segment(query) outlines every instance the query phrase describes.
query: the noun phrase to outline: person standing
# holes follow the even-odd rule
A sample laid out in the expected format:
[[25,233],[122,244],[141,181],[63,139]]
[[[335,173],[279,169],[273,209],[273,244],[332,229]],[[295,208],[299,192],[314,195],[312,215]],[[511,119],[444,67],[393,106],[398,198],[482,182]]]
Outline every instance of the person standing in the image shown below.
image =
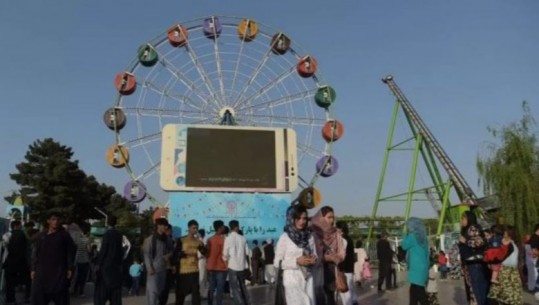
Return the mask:
[[428,247],[428,243],[425,226],[422,220],[416,217],[412,217],[407,220],[406,224],[408,232],[403,238],[401,246],[407,252],[408,274],[408,282],[410,283],[409,298],[409,304],[414,305],[419,304],[424,305],[428,305],[428,301],[425,289],[428,281],[430,258]]
[[223,221],[217,220],[213,222],[215,234],[207,240],[207,267],[209,283],[208,296],[208,305],[213,305],[214,295],[215,293],[216,305],[223,305],[223,296],[227,274],[227,267],[223,259],[222,255],[225,241],[224,232],[225,227]]
[[488,273],[483,258],[486,247],[486,242],[482,227],[478,224],[476,216],[472,211],[465,211],[461,218],[461,235],[459,238],[459,251],[462,262],[463,271],[465,282],[470,292],[470,302],[473,298],[478,305],[487,305],[487,295],[489,287],[489,279],[486,277]]
[[284,292],[286,300],[286,304],[303,305],[310,305],[314,304],[314,296],[312,270],[312,266],[316,263],[317,259],[315,248],[315,241],[310,231],[307,227],[308,217],[306,208],[299,205],[295,205],[288,208],[286,215],[286,223],[284,232],[278,240],[275,253],[274,265],[275,269],[280,267],[283,271],[282,283],[284,287]]
[[520,258],[520,248],[517,244],[518,240],[514,226],[507,225],[503,229],[503,236],[501,248],[497,249],[497,258],[502,262],[498,277],[498,283],[492,285],[488,294],[489,298],[497,302],[497,304],[518,305],[523,304],[522,282],[518,271]]
[[32,293],[33,305],[47,305],[51,300],[57,305],[69,305],[69,282],[72,276],[74,267],[74,259],[76,250],[75,245],[71,237],[61,226],[61,219],[59,213],[52,212],[47,221],[48,228],[36,237],[35,244],[35,248],[32,257],[31,277],[33,281]]
[[338,268],[345,274],[349,290],[344,293],[340,293],[341,299],[343,305],[357,305],[359,298],[356,286],[354,282],[354,265],[356,257],[354,253],[354,247],[353,242],[349,235],[348,226],[346,222],[342,221],[337,221],[336,226],[338,231],[342,236],[344,240],[345,256],[344,261],[339,264]]
[[154,223],[155,227],[153,234],[145,239],[143,245],[143,249],[144,263],[147,271],[146,284],[146,297],[148,305],[159,305],[162,295],[164,289],[165,291],[168,261],[171,255],[171,252],[168,248],[166,231],[168,223],[166,219],[162,218],[157,218]]
[[223,260],[227,262],[229,280],[231,293],[233,295],[234,305],[249,305],[250,301],[245,284],[245,276],[244,272],[246,264],[246,258],[249,254],[249,249],[245,238],[239,234],[239,222],[236,220],[229,221],[230,233],[226,239],[225,239],[223,251]]
[[10,223],[11,229],[10,236],[7,245],[7,256],[5,262],[2,264],[5,271],[6,289],[6,304],[15,304],[15,289],[18,284],[25,282],[26,277],[25,274],[28,265],[27,258],[27,239],[22,229],[21,220],[15,220]]
[[166,262],[166,276],[165,283],[162,290],[159,300],[159,305],[166,305],[168,302],[171,287],[173,286],[175,274],[176,274],[176,268],[177,262],[173,260],[173,254],[175,247],[175,243],[172,234],[172,226],[167,222],[165,231],[166,239],[166,252],[165,256]]
[[253,246],[251,258],[252,280],[251,282],[253,286],[261,283],[259,281],[260,277],[260,268],[262,265],[262,252],[258,245],[258,241],[254,240],[253,242]]
[[264,257],[265,269],[264,275],[265,277],[265,281],[270,284],[270,287],[273,287],[274,282],[275,284],[276,274],[274,264],[275,253],[272,239],[268,239],[267,241],[266,239],[266,244],[263,248]]
[[179,264],[179,272],[176,283],[176,305],[183,305],[187,295],[191,294],[193,305],[201,305],[199,278],[198,253],[200,252],[205,255],[204,245],[198,238],[198,223],[195,219],[188,222],[188,235],[179,239],[176,246],[179,252],[180,263]]
[[88,236],[90,232],[90,226],[87,224],[83,224],[81,227],[82,234],[76,239],[77,250],[75,260],[77,270],[77,274],[74,286],[74,295],[81,297],[85,297],[84,292],[90,266],[90,241]]
[[96,282],[94,296],[94,305],[105,305],[109,301],[111,305],[122,305],[122,268],[123,254],[122,243],[122,234],[116,229],[117,217],[111,214],[107,221],[108,229],[104,235],[102,240],[102,244],[96,260]]
[[[206,298],[208,293],[208,287],[207,264],[207,256],[199,251],[198,255],[199,277],[199,285],[202,298]],[[207,232],[203,229],[199,229],[198,232],[198,237],[201,243],[206,247],[205,239],[206,233]]]
[[343,240],[334,225],[335,214],[332,207],[328,206],[324,206],[311,218],[311,227],[316,247],[316,254],[320,259],[313,269],[314,274],[315,305],[335,305],[336,277],[335,278],[336,266],[344,260],[345,256],[345,250]]
[[389,242],[387,238],[387,233],[383,233],[379,239],[377,243],[377,255],[379,263],[378,282],[378,292],[383,292],[382,287],[385,281],[386,290],[392,289],[391,284],[391,267],[394,255]]

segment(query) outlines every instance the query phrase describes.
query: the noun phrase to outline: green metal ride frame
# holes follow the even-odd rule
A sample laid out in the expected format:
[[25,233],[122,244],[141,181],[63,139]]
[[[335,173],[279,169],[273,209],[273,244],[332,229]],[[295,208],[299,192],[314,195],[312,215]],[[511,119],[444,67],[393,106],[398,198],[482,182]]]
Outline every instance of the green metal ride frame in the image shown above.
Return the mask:
[[[388,76],[382,81],[390,86],[390,88],[397,98],[394,105],[393,114],[388,134],[382,168],[372,212],[367,241],[371,241],[380,202],[406,202],[405,213],[405,221],[410,217],[411,207],[414,202],[431,202],[438,215],[438,224],[436,233],[438,237],[442,232],[444,223],[450,222],[447,211],[450,206],[450,193],[453,189],[462,201],[475,201],[475,195],[462,176],[448,157],[404,95],[396,85],[392,77]],[[390,157],[394,153],[399,151],[411,151],[413,155],[407,191],[400,194],[386,196],[382,195],[384,182]],[[394,139],[396,123],[402,110],[411,131],[411,137],[395,144]],[[432,182],[432,186],[416,189],[416,176],[421,158]],[[443,178],[438,166],[437,160],[448,175],[447,179]],[[437,203],[441,202],[441,208]]]

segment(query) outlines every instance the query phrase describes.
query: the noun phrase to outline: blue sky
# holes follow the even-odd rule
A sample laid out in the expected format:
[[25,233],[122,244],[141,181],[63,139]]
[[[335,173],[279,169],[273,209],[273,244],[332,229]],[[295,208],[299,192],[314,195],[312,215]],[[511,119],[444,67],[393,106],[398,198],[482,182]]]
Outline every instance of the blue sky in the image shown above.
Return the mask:
[[[0,190],[3,194],[17,187],[7,174],[15,171],[15,164],[21,162],[29,144],[35,140],[50,137],[73,148],[83,170],[120,190],[128,178],[126,172],[112,169],[104,160],[104,151],[113,142],[113,136],[104,126],[101,119],[103,112],[113,105],[116,94],[112,82],[114,76],[128,65],[137,47],[175,23],[211,15],[245,16],[282,30],[317,58],[323,77],[337,90],[336,115],[345,125],[345,136],[337,144],[334,151],[341,164],[340,172],[332,178],[318,180],[325,203],[333,205],[339,214],[365,215],[371,213],[394,99],[380,79],[390,73],[471,185],[479,193],[475,163],[477,156],[491,139],[486,126],[500,127],[521,117],[521,102],[526,99],[536,117],[539,112],[539,17],[539,2],[534,0],[510,1],[499,0],[409,1],[392,0],[380,1],[280,1],[131,1],[32,1],[1,1],[0,6],[0,37],[2,44],[0,67],[0,136],[2,142],[0,169]],[[393,180],[384,185],[386,193],[396,193],[406,187],[407,174],[400,168],[410,162],[395,155]],[[389,215],[402,214],[402,206],[394,207],[383,205],[381,212]],[[413,214],[431,215],[431,208],[414,207]]]

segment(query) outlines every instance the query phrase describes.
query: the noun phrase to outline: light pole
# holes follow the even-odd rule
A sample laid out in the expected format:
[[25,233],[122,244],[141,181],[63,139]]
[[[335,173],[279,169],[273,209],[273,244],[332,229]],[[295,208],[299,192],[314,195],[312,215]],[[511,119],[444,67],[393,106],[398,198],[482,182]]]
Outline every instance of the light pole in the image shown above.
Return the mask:
[[105,226],[109,225],[108,224],[108,216],[105,212],[100,209],[96,207],[93,208],[96,210],[105,217]]

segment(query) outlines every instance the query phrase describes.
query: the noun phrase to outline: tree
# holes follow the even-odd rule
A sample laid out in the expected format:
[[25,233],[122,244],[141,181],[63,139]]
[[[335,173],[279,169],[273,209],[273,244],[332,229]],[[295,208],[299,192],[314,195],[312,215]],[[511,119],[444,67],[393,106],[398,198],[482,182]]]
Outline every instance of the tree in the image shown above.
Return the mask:
[[487,128],[497,143],[493,143],[488,146],[486,156],[477,158],[477,169],[480,176],[479,183],[483,188],[485,195],[496,195],[501,205],[501,213],[504,219],[504,223],[514,225],[520,234],[532,231],[534,225],[539,219],[539,151],[534,131],[535,121],[526,102],[522,103],[523,117],[517,122],[512,123],[499,129]]
[[25,157],[26,161],[16,165],[17,172],[9,175],[20,187],[20,193],[25,203],[30,209],[30,215],[33,220],[44,222],[51,211],[60,212],[69,221],[82,222],[88,219],[97,219],[103,217],[93,208],[97,207],[105,210],[110,204],[109,211],[117,215],[120,219],[120,224],[126,218],[128,213],[134,210],[133,206],[118,195],[113,187],[99,183],[94,176],[88,176],[79,168],[77,160],[72,160],[73,153],[71,148],[62,145],[51,138],[37,140],[30,145]]

